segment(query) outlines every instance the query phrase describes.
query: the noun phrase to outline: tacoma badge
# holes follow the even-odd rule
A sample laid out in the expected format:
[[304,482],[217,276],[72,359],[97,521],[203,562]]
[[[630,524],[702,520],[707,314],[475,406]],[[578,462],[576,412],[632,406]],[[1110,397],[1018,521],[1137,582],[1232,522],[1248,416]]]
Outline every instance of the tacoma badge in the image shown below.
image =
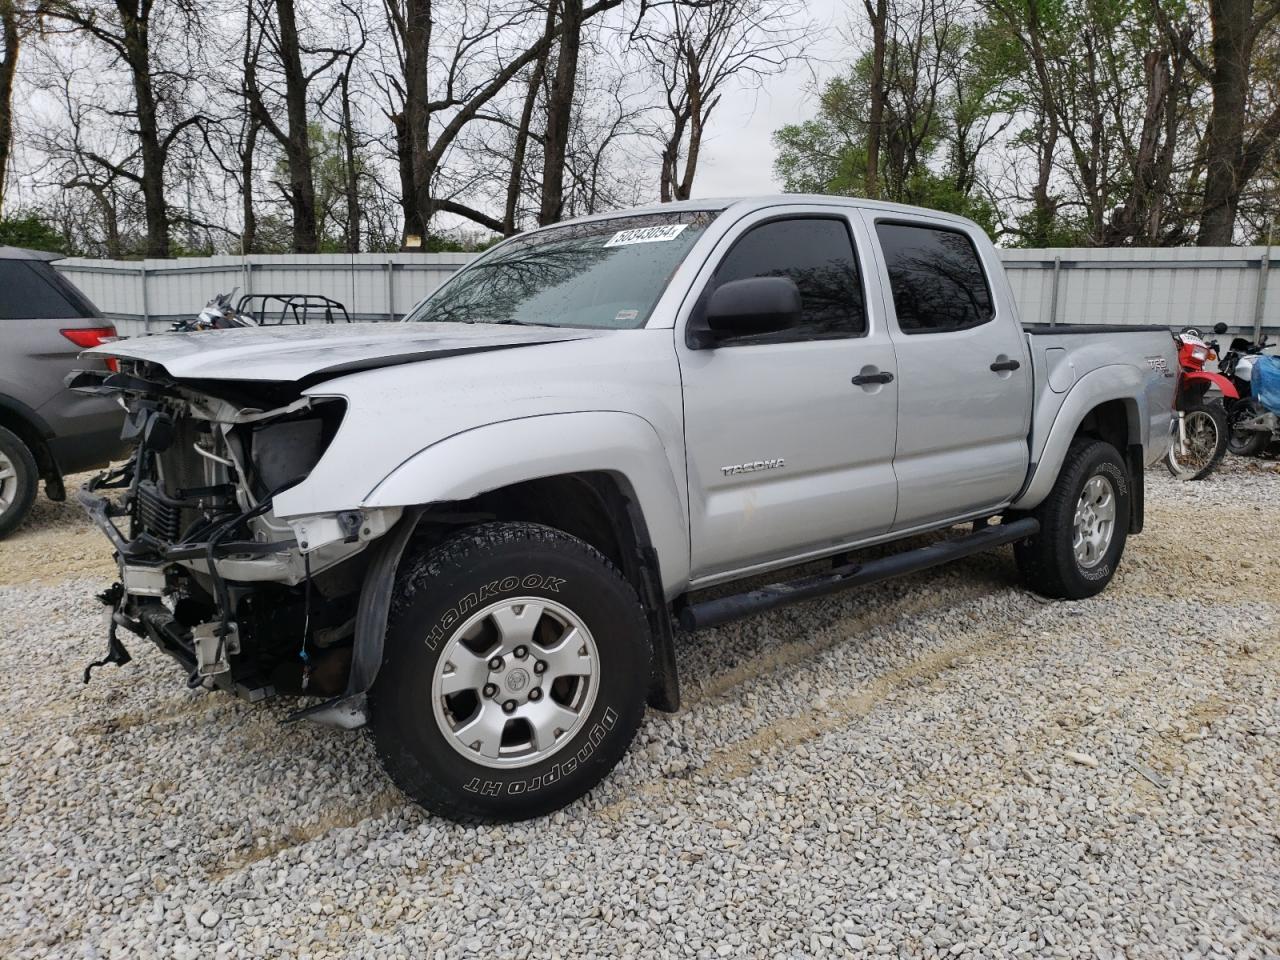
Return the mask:
[[779,469],[785,467],[785,461],[782,457],[777,459],[759,460],[742,464],[725,466],[721,467],[723,475],[728,476],[739,474],[757,472],[767,470]]

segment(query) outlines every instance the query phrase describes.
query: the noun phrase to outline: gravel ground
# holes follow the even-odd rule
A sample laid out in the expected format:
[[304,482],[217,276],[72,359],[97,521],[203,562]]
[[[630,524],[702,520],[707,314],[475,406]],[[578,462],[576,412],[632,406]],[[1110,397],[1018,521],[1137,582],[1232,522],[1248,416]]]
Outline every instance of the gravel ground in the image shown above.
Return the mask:
[[1149,473],[1147,533],[1133,541],[1111,590],[1089,602],[1049,604],[1016,587],[1009,551],[683,638],[680,663],[687,705],[674,717],[651,711],[628,758],[590,798],[540,822],[468,829],[425,816],[386,784],[366,737],[306,725],[280,726],[287,704],[252,708],[220,694],[186,691],[172,662],[135,641],[133,664],[103,670],[87,688],[78,673],[103,646],[95,592],[104,585],[103,549],[69,508],[49,508],[0,548],[0,652],[12,678],[0,702],[0,956],[179,957],[544,957],[1121,956],[1280,957],[1280,466],[1232,461],[1211,481],[1185,486]]

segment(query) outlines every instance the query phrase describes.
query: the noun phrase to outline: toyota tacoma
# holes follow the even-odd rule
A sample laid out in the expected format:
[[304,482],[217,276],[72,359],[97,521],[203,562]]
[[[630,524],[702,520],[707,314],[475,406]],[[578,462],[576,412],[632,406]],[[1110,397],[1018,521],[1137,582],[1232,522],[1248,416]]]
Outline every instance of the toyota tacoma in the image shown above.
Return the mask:
[[395,324],[234,330],[129,339],[88,350],[119,368],[79,373],[75,388],[120,399],[133,458],[85,486],[79,499],[114,547],[121,578],[101,596],[109,611],[108,663],[127,660],[121,630],[149,639],[180,662],[192,686],[219,687],[253,701],[283,693],[319,698],[294,714],[348,728],[368,725],[387,774],[426,809],[458,819],[519,819],[558,809],[593,788],[623,756],[647,708],[677,709],[675,634],[1009,544],[1025,583],[1050,598],[1088,598],[1114,576],[1127,538],[1143,527],[1143,470],[1168,450],[1177,365],[1173,341],[1164,327],[1024,327],[994,246],[973,222],[943,213],[853,199],[783,196],[763,199],[686,202],[583,219],[521,234],[486,251]]

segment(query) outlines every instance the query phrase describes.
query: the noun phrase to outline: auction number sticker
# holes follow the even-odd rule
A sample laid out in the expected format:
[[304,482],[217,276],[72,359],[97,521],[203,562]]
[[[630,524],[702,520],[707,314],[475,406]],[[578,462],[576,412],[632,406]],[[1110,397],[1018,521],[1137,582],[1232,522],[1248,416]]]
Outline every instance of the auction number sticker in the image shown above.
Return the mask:
[[618,231],[603,245],[609,247],[645,243],[670,241],[680,235],[689,224],[674,224],[668,225],[647,227]]

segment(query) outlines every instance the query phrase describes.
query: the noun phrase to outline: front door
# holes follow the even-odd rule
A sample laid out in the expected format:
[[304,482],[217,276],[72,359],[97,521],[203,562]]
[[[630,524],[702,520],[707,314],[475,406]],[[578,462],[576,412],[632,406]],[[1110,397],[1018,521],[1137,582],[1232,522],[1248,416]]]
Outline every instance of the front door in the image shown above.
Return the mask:
[[889,531],[897,495],[893,469],[897,392],[894,351],[878,307],[868,312],[861,279],[872,266],[861,225],[838,213],[788,209],[796,212],[763,211],[745,218],[722,240],[700,279],[702,294],[686,322],[697,323],[697,311],[719,284],[750,277],[787,276],[801,291],[803,316],[799,326],[780,332],[730,338],[702,350],[689,346],[679,326],[676,331],[684,390],[690,506],[692,569],[695,580],[818,551]]
[[905,222],[873,218],[896,324],[893,333],[899,376],[897,447],[894,462],[900,495],[894,529],[901,530],[941,522],[1007,503],[1022,485],[1027,472],[1031,372],[1025,360],[1024,335],[1010,304],[997,302],[987,280],[972,236],[949,223]]

